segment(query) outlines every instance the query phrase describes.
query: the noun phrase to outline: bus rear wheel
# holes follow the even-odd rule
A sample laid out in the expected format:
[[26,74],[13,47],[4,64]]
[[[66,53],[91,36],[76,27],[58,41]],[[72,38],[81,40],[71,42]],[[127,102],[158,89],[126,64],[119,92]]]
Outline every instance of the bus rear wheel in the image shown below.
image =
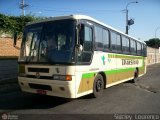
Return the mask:
[[102,75],[98,74],[94,80],[93,89],[93,97],[96,98],[102,95],[104,87],[104,81]]
[[134,73],[134,78],[132,79],[132,83],[135,83],[137,81],[139,73],[137,67]]

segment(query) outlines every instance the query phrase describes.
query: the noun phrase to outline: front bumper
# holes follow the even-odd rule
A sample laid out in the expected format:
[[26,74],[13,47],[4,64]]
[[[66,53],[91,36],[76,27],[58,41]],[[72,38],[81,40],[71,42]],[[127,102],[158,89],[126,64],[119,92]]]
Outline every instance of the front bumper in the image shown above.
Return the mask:
[[39,92],[37,92],[41,90],[46,92],[42,92],[46,95],[62,97],[69,98],[76,98],[75,91],[75,86],[74,77],[73,75],[72,81],[68,81],[54,80],[41,79],[31,78],[22,77],[18,77],[18,81],[22,91],[28,92],[31,93],[38,93],[39,95]]

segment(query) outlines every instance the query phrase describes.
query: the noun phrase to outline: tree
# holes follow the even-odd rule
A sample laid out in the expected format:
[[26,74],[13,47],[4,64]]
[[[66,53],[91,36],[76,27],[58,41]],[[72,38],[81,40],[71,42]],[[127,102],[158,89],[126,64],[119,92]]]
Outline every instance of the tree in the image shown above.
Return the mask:
[[149,41],[145,41],[148,47],[149,46],[153,48],[159,48],[160,46],[160,39],[158,38],[153,38],[151,39],[147,40]]
[[5,33],[10,35],[11,36],[13,35],[15,31],[17,32],[19,36],[21,36],[25,25],[26,25],[26,23],[42,19],[43,18],[35,17],[30,15],[24,16],[9,16],[2,14],[0,14],[0,33]]

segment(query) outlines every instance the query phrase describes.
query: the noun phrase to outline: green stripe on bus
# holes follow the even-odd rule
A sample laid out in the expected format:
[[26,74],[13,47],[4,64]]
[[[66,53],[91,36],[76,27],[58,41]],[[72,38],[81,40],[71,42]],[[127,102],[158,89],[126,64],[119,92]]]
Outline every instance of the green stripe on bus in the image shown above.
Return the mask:
[[[104,71],[106,75],[107,74],[108,75],[113,74],[125,72],[129,71],[133,71],[136,69],[134,68],[127,68],[125,69],[118,69],[112,70]],[[94,73],[95,75],[94,71],[93,73],[84,73],[82,76],[82,78],[90,78],[94,77]],[[145,67],[143,66],[141,67],[139,67],[139,69],[143,69]]]
[[129,56],[125,55],[113,54],[108,54],[108,57],[111,58],[122,58],[135,59],[143,59],[145,57],[139,56]]
[[105,71],[105,74],[108,74],[106,75],[110,74],[121,73],[121,72],[134,71],[136,69],[134,68],[128,68],[126,69],[119,69],[113,70]]
[[82,78],[92,78],[94,75],[94,73],[86,73],[82,75]]

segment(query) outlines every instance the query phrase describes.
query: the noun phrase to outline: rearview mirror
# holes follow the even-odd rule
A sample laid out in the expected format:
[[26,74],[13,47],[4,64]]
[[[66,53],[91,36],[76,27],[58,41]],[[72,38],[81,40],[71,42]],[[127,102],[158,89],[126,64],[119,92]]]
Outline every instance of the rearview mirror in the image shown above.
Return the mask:
[[81,54],[83,50],[83,46],[80,44],[76,46],[78,55],[82,55]]
[[81,24],[78,24],[78,28],[80,32],[81,29]]

